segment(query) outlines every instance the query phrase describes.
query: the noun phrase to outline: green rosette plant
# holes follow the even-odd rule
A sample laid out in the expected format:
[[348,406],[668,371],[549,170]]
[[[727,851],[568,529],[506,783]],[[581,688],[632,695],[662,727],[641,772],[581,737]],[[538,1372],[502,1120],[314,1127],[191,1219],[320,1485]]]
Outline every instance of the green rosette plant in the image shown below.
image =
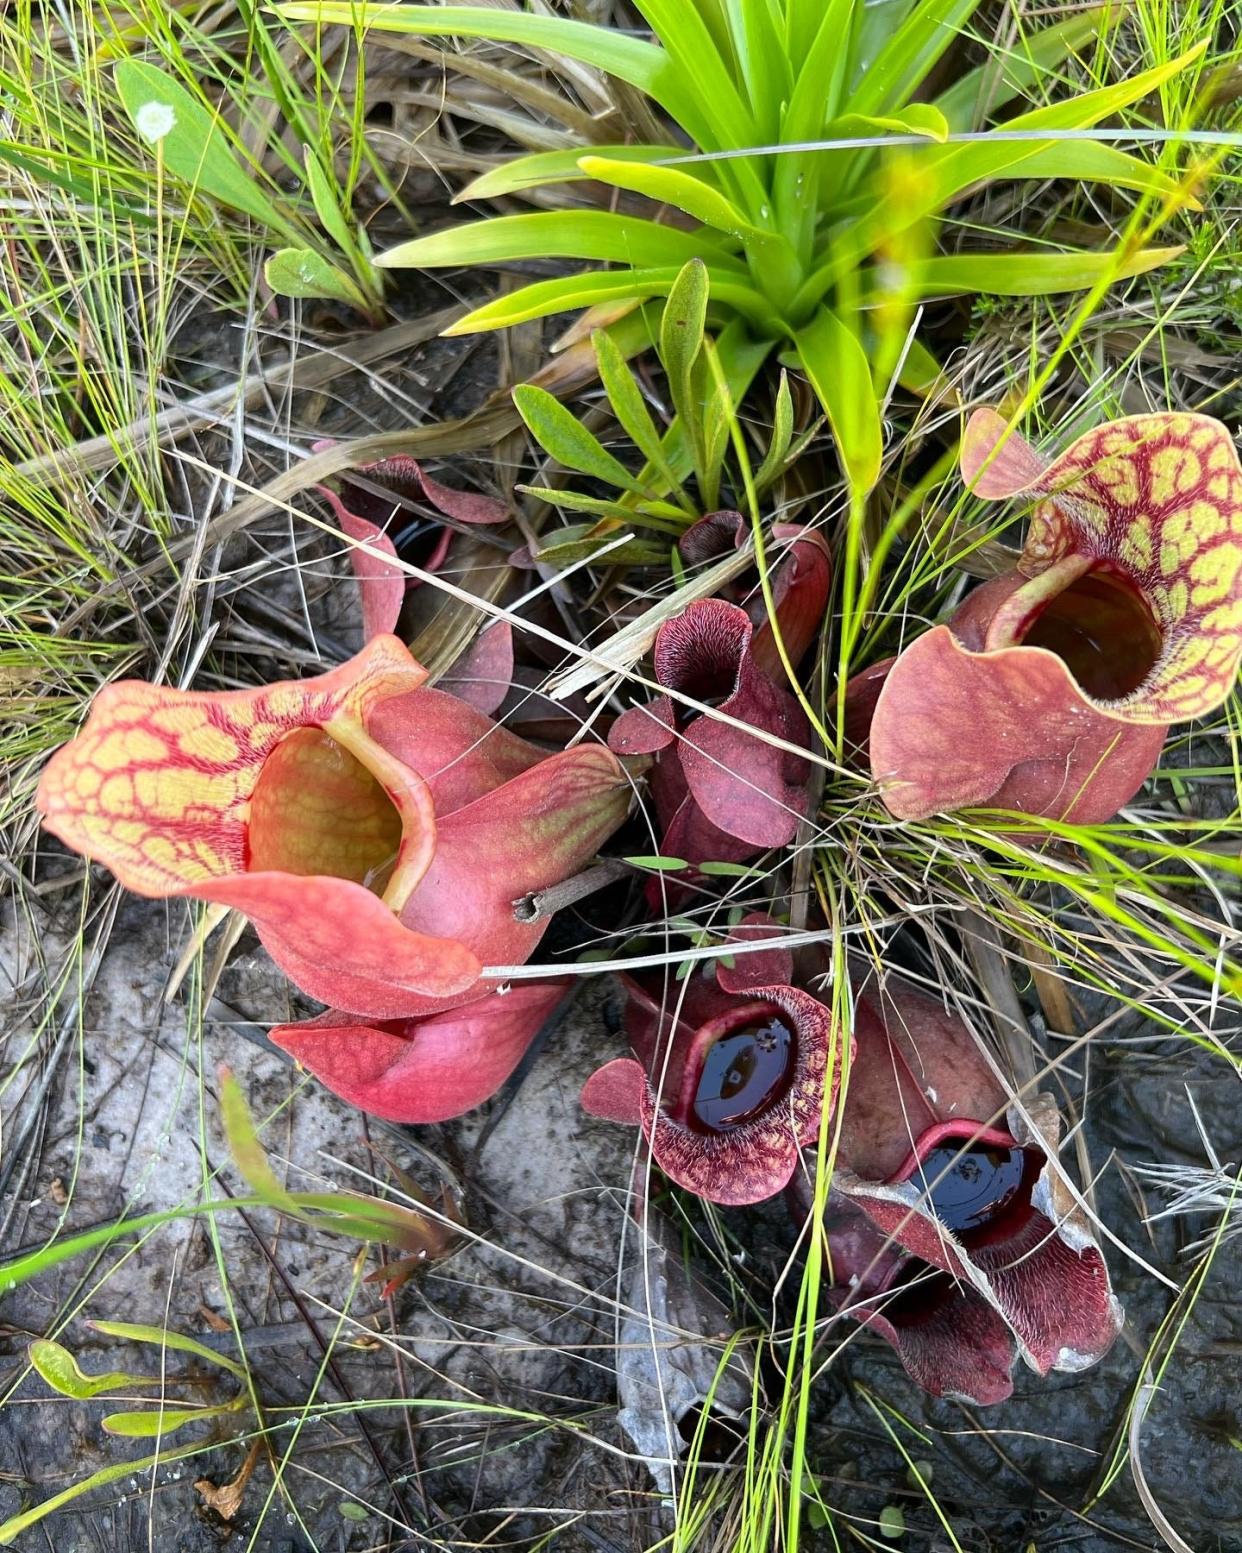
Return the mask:
[[996,233],[986,250],[954,251],[942,239],[941,220],[952,207],[993,180],[1083,180],[1138,192],[1156,205],[1149,229],[1194,197],[1165,171],[1084,132],[1141,100],[1202,59],[1203,45],[1118,83],[1014,112],[1102,26],[1098,9],[1027,34],[1011,55],[934,86],[982,2],[974,0],[635,0],[651,39],[576,20],[484,6],[358,3],[354,0],[295,0],[278,8],[286,21],[347,24],[392,34],[489,40],[546,52],[596,68],[648,97],[668,137],[657,143],[590,145],[523,155],[473,181],[459,197],[476,201],[590,179],[618,193],[626,208],[561,208],[492,217],[420,236],[380,256],[381,266],[435,268],[557,258],[608,267],[533,282],[472,310],[449,333],[482,331],[579,308],[599,307],[614,319],[648,298],[666,296],[688,259],[704,260],[716,326],[733,319],[806,372],[829,418],[843,467],[856,491],[870,489],[881,467],[883,403],[893,374],[915,391],[935,383],[939,364],[909,330],[921,299],[957,294],[1036,296],[1087,289],[1156,267],[1181,249],[1146,246],[1137,226],[1118,246],[1091,250]]

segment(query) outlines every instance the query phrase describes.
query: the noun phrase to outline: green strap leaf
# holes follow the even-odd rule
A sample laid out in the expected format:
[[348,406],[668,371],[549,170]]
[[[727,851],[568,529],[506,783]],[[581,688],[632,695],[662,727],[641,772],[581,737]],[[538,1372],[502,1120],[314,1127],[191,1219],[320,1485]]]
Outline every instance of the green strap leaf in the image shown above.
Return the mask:
[[376,258],[380,267],[437,267],[501,263],[521,259],[554,257],[626,264],[638,267],[681,265],[694,258],[709,254],[714,264],[733,269],[740,278],[744,272],[739,261],[731,258],[719,239],[706,232],[689,233],[648,220],[605,211],[577,210],[524,213],[459,225],[406,242]]
[[106,1415],[100,1420],[102,1429],[109,1435],[126,1438],[145,1439],[169,1436],[186,1425],[218,1417],[236,1410],[236,1403],[215,1406],[153,1409],[148,1411],[129,1411]]
[[[681,267],[657,266],[609,271],[593,271],[536,282],[492,299],[451,325],[444,333],[450,336],[481,332],[570,310],[632,299],[638,301],[669,294]],[[713,263],[708,270],[711,297],[753,323],[760,331],[773,329],[775,322],[771,306],[754,289],[740,281],[733,271],[721,272]]]
[[274,1175],[244,1095],[233,1073],[226,1067],[222,1067],[219,1076],[219,1103],[221,1119],[230,1155],[240,1174],[255,1195],[278,1210],[296,1218],[302,1216],[298,1204]]
[[853,329],[827,307],[821,307],[808,324],[793,333],[799,357],[829,420],[844,472],[857,491],[868,492],[878,480],[882,456],[882,432],[879,409],[866,353]]
[[739,240],[773,240],[773,234],[763,232],[751,225],[733,203],[718,191],[694,175],[673,167],[659,167],[614,160],[592,153],[580,157],[578,165],[584,174],[614,187],[644,195],[653,200],[680,209],[705,225]]
[[866,64],[848,99],[847,110],[866,115],[873,115],[904,107],[946,50],[957,41],[966,24],[982,4],[982,0],[919,0],[904,21],[889,36],[873,60]]
[[636,0],[636,5],[697,102],[699,110],[711,129],[715,147],[736,148],[756,144],[758,126],[738,88],[732,69],[733,61],[722,56],[721,45],[730,46],[727,28],[718,43],[695,6],[687,0]]
[[104,1320],[92,1320],[88,1324],[96,1330],[112,1336],[191,1354],[204,1361],[225,1369],[243,1381],[247,1379],[247,1373],[243,1366],[192,1338],[178,1332],[155,1326]]
[[124,58],[115,68],[115,81],[120,100],[140,140],[161,158],[167,171],[196,190],[281,231],[292,230],[258,182],[259,172],[254,166],[243,167],[217,117],[166,72],[145,61]]
[[158,1377],[142,1376],[123,1371],[110,1371],[91,1376],[82,1370],[73,1354],[59,1343],[46,1339],[38,1339],[29,1345],[28,1356],[33,1367],[45,1382],[56,1391],[75,1400],[88,1400],[104,1392],[129,1390],[134,1388],[161,1385]]
[[679,489],[679,483],[664,451],[661,433],[655,424],[622,352],[606,331],[598,330],[592,333],[592,342],[596,355],[602,384],[617,420],[648,463],[658,472],[666,487],[675,491]]
[[1038,296],[1087,289],[1109,274],[1120,280],[1141,274],[1171,261],[1184,252],[1184,246],[1144,248],[1120,259],[1116,251],[1051,253],[1022,249],[999,253],[954,255],[927,259],[911,273],[911,288],[919,297],[940,296],[964,293],[1004,296]]
[[[584,152],[577,146],[567,149],[539,152],[513,158],[475,178],[452,199],[454,204],[496,197],[550,184],[585,180],[588,176],[578,165]],[[685,147],[670,144],[664,145],[609,145],[593,147],[591,154],[612,161],[655,162],[685,154]]]
[[1010,175],[1016,179],[1065,179],[1100,182],[1162,197],[1183,196],[1189,209],[1201,208],[1198,201],[1182,195],[1178,180],[1140,157],[1125,152],[1112,145],[1090,140],[1062,141],[1037,149],[1012,170]]
[[915,103],[901,110],[882,115],[871,115],[849,112],[834,119],[826,126],[823,137],[830,140],[887,133],[902,134],[921,134],[941,144],[948,138],[949,126],[942,112],[932,104]]
[[559,400],[545,390],[532,384],[520,384],[512,390],[514,404],[531,434],[547,454],[563,466],[638,495],[647,494],[637,480]]
[[992,41],[986,63],[965,74],[935,100],[954,132],[980,128],[988,116],[1042,82],[1067,58],[1082,46],[1099,42],[1105,22],[1120,20],[1121,11],[1104,6],[1082,11],[1057,24],[1023,36],[1008,51]]

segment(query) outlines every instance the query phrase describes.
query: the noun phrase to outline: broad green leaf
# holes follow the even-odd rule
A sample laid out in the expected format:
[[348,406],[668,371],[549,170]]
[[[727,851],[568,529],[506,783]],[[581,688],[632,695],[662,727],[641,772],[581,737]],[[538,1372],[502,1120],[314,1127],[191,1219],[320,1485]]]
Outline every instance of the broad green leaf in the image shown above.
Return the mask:
[[219,1073],[219,1101],[220,1115],[230,1155],[239,1173],[255,1195],[279,1210],[294,1217],[301,1216],[297,1204],[273,1173],[244,1095],[234,1075],[226,1066]]
[[257,169],[242,166],[217,118],[175,79],[149,62],[127,58],[115,65],[115,83],[125,111],[144,145],[161,155],[165,169],[197,190],[278,230],[289,231],[289,225],[257,182]]
[[733,266],[741,277],[741,265],[727,255],[721,241],[707,233],[689,233],[651,221],[605,211],[575,210],[525,213],[466,223],[407,242],[379,256],[376,262],[383,267],[439,267],[507,262],[512,260],[550,257],[620,263],[640,267],[684,264],[691,259],[709,255],[715,265]]
[[656,469],[670,490],[678,488],[677,479],[664,452],[661,433],[654,423],[637,383],[620,349],[605,330],[593,332],[592,340],[599,368],[601,382],[617,420],[648,463]]
[[264,278],[274,294],[294,299],[327,299],[339,301],[363,310],[369,306],[367,298],[353,279],[321,254],[310,248],[284,248],[270,255],[264,266]]
[[336,192],[331,181],[310,146],[303,146],[303,155],[306,180],[317,215],[324,230],[337,244],[342,251],[348,253],[357,247],[349,223],[338,202]]
[[844,472],[858,492],[870,491],[878,478],[882,455],[882,433],[879,410],[866,353],[855,332],[828,307],[821,307],[808,324],[793,334],[799,358],[828,417]]
[[[469,313],[443,332],[449,336],[481,332],[579,308],[633,299],[638,300],[667,295],[675,282],[681,267],[661,266],[631,270],[593,271],[537,282],[497,297]],[[732,271],[722,272],[713,264],[708,266],[710,297],[750,321],[759,331],[773,331],[777,324],[770,304]]]
[[112,1371],[90,1376],[83,1372],[73,1354],[57,1342],[39,1338],[29,1346],[28,1353],[31,1364],[47,1384],[59,1393],[77,1400],[88,1400],[104,1392],[129,1390],[136,1387],[157,1386],[161,1383],[157,1377],[142,1376],[122,1371]]
[[1121,260],[1115,252],[1072,251],[1067,253],[1047,253],[1036,249],[933,257],[927,260],[911,275],[911,289],[921,297],[968,293],[1005,296],[1033,296],[1087,289],[1109,274],[1118,280],[1141,274],[1173,260],[1185,251],[1183,246],[1141,249]]
[[615,187],[644,195],[655,201],[681,210],[707,226],[739,240],[772,240],[772,235],[758,231],[726,197],[694,175],[673,167],[659,167],[608,159],[593,153],[579,158],[579,166],[584,174]]
[[682,871],[691,865],[684,859],[660,855],[625,856],[620,861],[637,868],[654,871]]
[[[514,158],[479,175],[453,198],[453,204],[495,197],[554,183],[583,181],[588,177],[578,165],[583,153],[579,146],[568,149],[538,152]],[[684,155],[685,146],[667,145],[609,145],[592,147],[592,154],[613,161],[655,162]]]
[[793,426],[793,408],[787,373],[782,370],[774,407],[772,430],[768,448],[763,461],[754,476],[753,482],[757,494],[762,494],[782,472],[785,458],[792,440]]
[[914,103],[901,110],[882,115],[870,115],[848,112],[832,120],[824,130],[824,139],[831,140],[890,133],[895,134],[920,134],[942,144],[948,136],[949,127],[942,112],[932,104]]
[[647,494],[637,480],[559,400],[545,390],[532,384],[521,384],[512,390],[513,401],[530,433],[545,452],[563,466],[639,495]]
[[111,1414],[101,1418],[101,1426],[106,1433],[118,1437],[144,1439],[169,1436],[186,1425],[211,1419],[236,1410],[233,1403],[219,1406],[155,1409],[147,1411],[130,1411]]
[[110,1320],[92,1320],[88,1324],[95,1329],[108,1335],[191,1354],[204,1361],[225,1369],[244,1381],[248,1377],[243,1366],[192,1338],[175,1331],[151,1325],[127,1323]]
[[695,864],[697,871],[707,876],[734,878],[754,877],[758,878],[763,876],[764,870],[748,865],[731,862],[709,860]]

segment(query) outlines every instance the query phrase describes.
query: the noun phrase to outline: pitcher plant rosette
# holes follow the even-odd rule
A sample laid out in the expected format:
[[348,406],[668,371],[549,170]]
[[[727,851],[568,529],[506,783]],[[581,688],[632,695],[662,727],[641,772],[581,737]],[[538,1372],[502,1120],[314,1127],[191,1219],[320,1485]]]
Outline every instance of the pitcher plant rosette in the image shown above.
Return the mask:
[[[1087,1217],[1054,1163],[1061,1122],[1049,1095],[1037,1096],[1024,1110],[1012,1105],[965,1025],[936,1000],[890,980],[882,989],[872,979],[862,980],[855,995],[855,1054],[840,1118],[838,1149],[824,1220],[837,1307],[890,1342],[911,1378],[930,1392],[987,1405],[1011,1395],[1013,1365],[1019,1356],[1035,1372],[1082,1370],[1105,1354],[1121,1325],[1121,1312]],[[806,1212],[814,1166],[794,1184],[795,1202]]]
[[648,785],[662,833],[662,852],[693,864],[709,860],[743,862],[766,849],[789,844],[808,808],[810,763],[789,747],[806,745],[810,727],[794,696],[759,665],[755,641],[770,642],[770,635],[759,636],[745,608],[716,598],[697,601],[659,628],[653,650],[654,672],[659,684],[701,705],[702,711],[666,695],[621,714],[610,729],[609,744],[616,753],[655,755]]
[[[773,947],[695,972],[681,984],[652,975],[622,978],[627,996],[626,1026],[634,1056],[615,1059],[595,1072],[584,1087],[581,1103],[590,1114],[641,1128],[654,1163],[674,1182],[717,1204],[738,1206],[762,1201],[783,1191],[798,1165],[801,1148],[815,1142],[822,1122],[831,1117],[842,1067],[839,1029],[829,1008],[791,983],[793,968],[789,952]],[[762,917],[749,919],[733,931],[735,939],[756,939],[780,930]]]
[[279,967],[311,997],[369,1019],[400,1020],[442,1012],[495,990],[483,967],[519,963],[531,955],[547,924],[516,921],[513,902],[577,872],[626,816],[630,782],[611,752],[593,745],[546,756],[453,695],[426,687],[427,673],[395,637],[380,634],[350,661],[316,678],[224,693],[183,692],[140,682],[118,682],[98,694],[83,732],[48,762],[36,799],[46,828],[84,856],[107,865],[124,886],[149,897],[194,897],[243,911]]
[[1106,821],[1134,796],[1155,767],[1169,725],[1210,713],[1231,691],[1242,655],[1242,466],[1225,426],[1203,415],[1172,413],[1137,416],[1100,426],[1047,464],[990,409],[971,417],[960,454],[963,478],[978,496],[991,500],[1027,497],[1033,502],[1024,550],[1015,569],[978,587],[947,624],[930,629],[889,665],[879,665],[853,682],[857,704],[875,703],[869,730],[870,765],[888,810],[906,820],[978,804],[1081,824]]

